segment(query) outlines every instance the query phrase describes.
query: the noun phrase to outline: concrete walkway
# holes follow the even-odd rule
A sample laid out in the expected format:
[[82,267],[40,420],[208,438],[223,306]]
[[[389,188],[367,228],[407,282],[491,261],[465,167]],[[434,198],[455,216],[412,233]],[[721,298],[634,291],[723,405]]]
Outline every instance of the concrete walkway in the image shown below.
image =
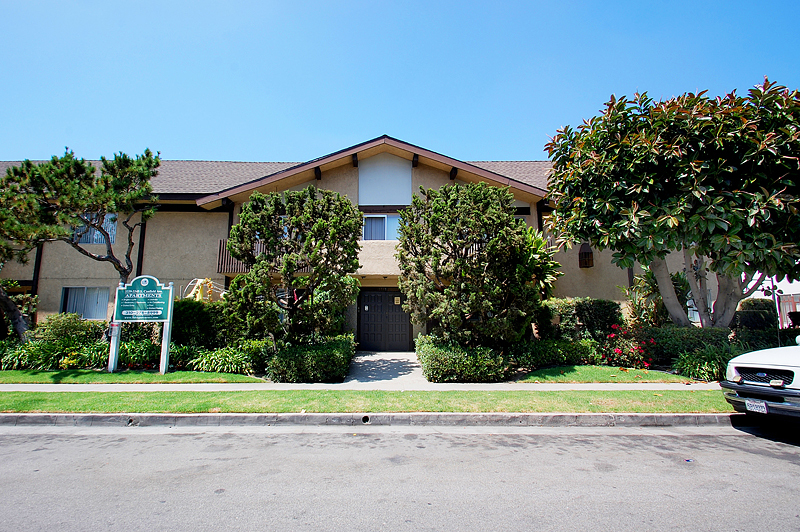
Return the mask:
[[430,383],[423,376],[421,367],[414,352],[359,352],[351,363],[350,372],[345,382],[336,384],[294,384],[265,382],[261,383],[134,384],[0,384],[0,391],[37,391],[41,392],[88,391],[116,392],[131,391],[239,391],[262,390],[354,390],[437,391],[467,390],[500,391],[525,390],[529,391],[594,390],[720,390],[718,383],[593,383],[583,384],[561,383],[534,383],[508,382],[491,384],[457,383]]

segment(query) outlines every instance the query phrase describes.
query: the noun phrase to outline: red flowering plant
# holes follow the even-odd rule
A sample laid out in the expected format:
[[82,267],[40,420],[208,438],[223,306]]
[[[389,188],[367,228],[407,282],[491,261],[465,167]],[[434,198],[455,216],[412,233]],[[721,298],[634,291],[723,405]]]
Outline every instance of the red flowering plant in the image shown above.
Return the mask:
[[611,366],[615,366],[647,369],[651,364],[653,360],[650,348],[656,344],[653,338],[645,339],[637,338],[636,334],[630,330],[615,324],[611,326],[612,332],[608,334],[605,340],[598,348],[601,355],[601,363]]

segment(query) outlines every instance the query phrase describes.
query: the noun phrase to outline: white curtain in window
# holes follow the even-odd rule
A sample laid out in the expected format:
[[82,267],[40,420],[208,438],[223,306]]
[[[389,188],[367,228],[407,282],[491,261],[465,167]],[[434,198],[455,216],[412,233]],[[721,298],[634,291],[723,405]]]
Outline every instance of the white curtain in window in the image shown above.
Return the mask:
[[105,320],[107,315],[109,295],[109,289],[106,287],[69,287],[65,289],[65,303],[63,307],[64,312],[80,314],[84,319],[95,320]]

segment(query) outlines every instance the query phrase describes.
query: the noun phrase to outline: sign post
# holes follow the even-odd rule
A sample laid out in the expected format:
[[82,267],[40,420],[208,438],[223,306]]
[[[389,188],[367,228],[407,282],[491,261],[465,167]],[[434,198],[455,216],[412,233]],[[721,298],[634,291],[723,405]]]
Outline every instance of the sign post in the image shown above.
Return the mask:
[[129,284],[120,283],[116,293],[114,316],[111,325],[111,342],[108,371],[112,372],[116,370],[118,361],[119,339],[119,327],[122,322],[163,322],[160,373],[165,374],[168,368],[173,306],[173,283],[171,282],[166,286],[160,283],[155,277],[145,275],[137,277]]

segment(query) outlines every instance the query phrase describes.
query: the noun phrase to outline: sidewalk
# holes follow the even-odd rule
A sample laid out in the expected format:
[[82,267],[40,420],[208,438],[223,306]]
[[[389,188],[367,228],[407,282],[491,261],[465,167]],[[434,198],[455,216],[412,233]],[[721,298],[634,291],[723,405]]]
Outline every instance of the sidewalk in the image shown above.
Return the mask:
[[414,352],[359,352],[352,361],[348,377],[343,383],[329,384],[249,383],[145,384],[0,384],[0,391],[75,392],[181,391],[236,391],[279,390],[372,390],[395,391],[468,391],[472,390],[489,391],[552,391],[575,390],[600,391],[617,390],[720,390],[718,383],[694,383],[690,384],[672,383],[599,383],[576,384],[568,383],[531,383],[509,382],[489,384],[461,383],[430,383],[424,377]]

